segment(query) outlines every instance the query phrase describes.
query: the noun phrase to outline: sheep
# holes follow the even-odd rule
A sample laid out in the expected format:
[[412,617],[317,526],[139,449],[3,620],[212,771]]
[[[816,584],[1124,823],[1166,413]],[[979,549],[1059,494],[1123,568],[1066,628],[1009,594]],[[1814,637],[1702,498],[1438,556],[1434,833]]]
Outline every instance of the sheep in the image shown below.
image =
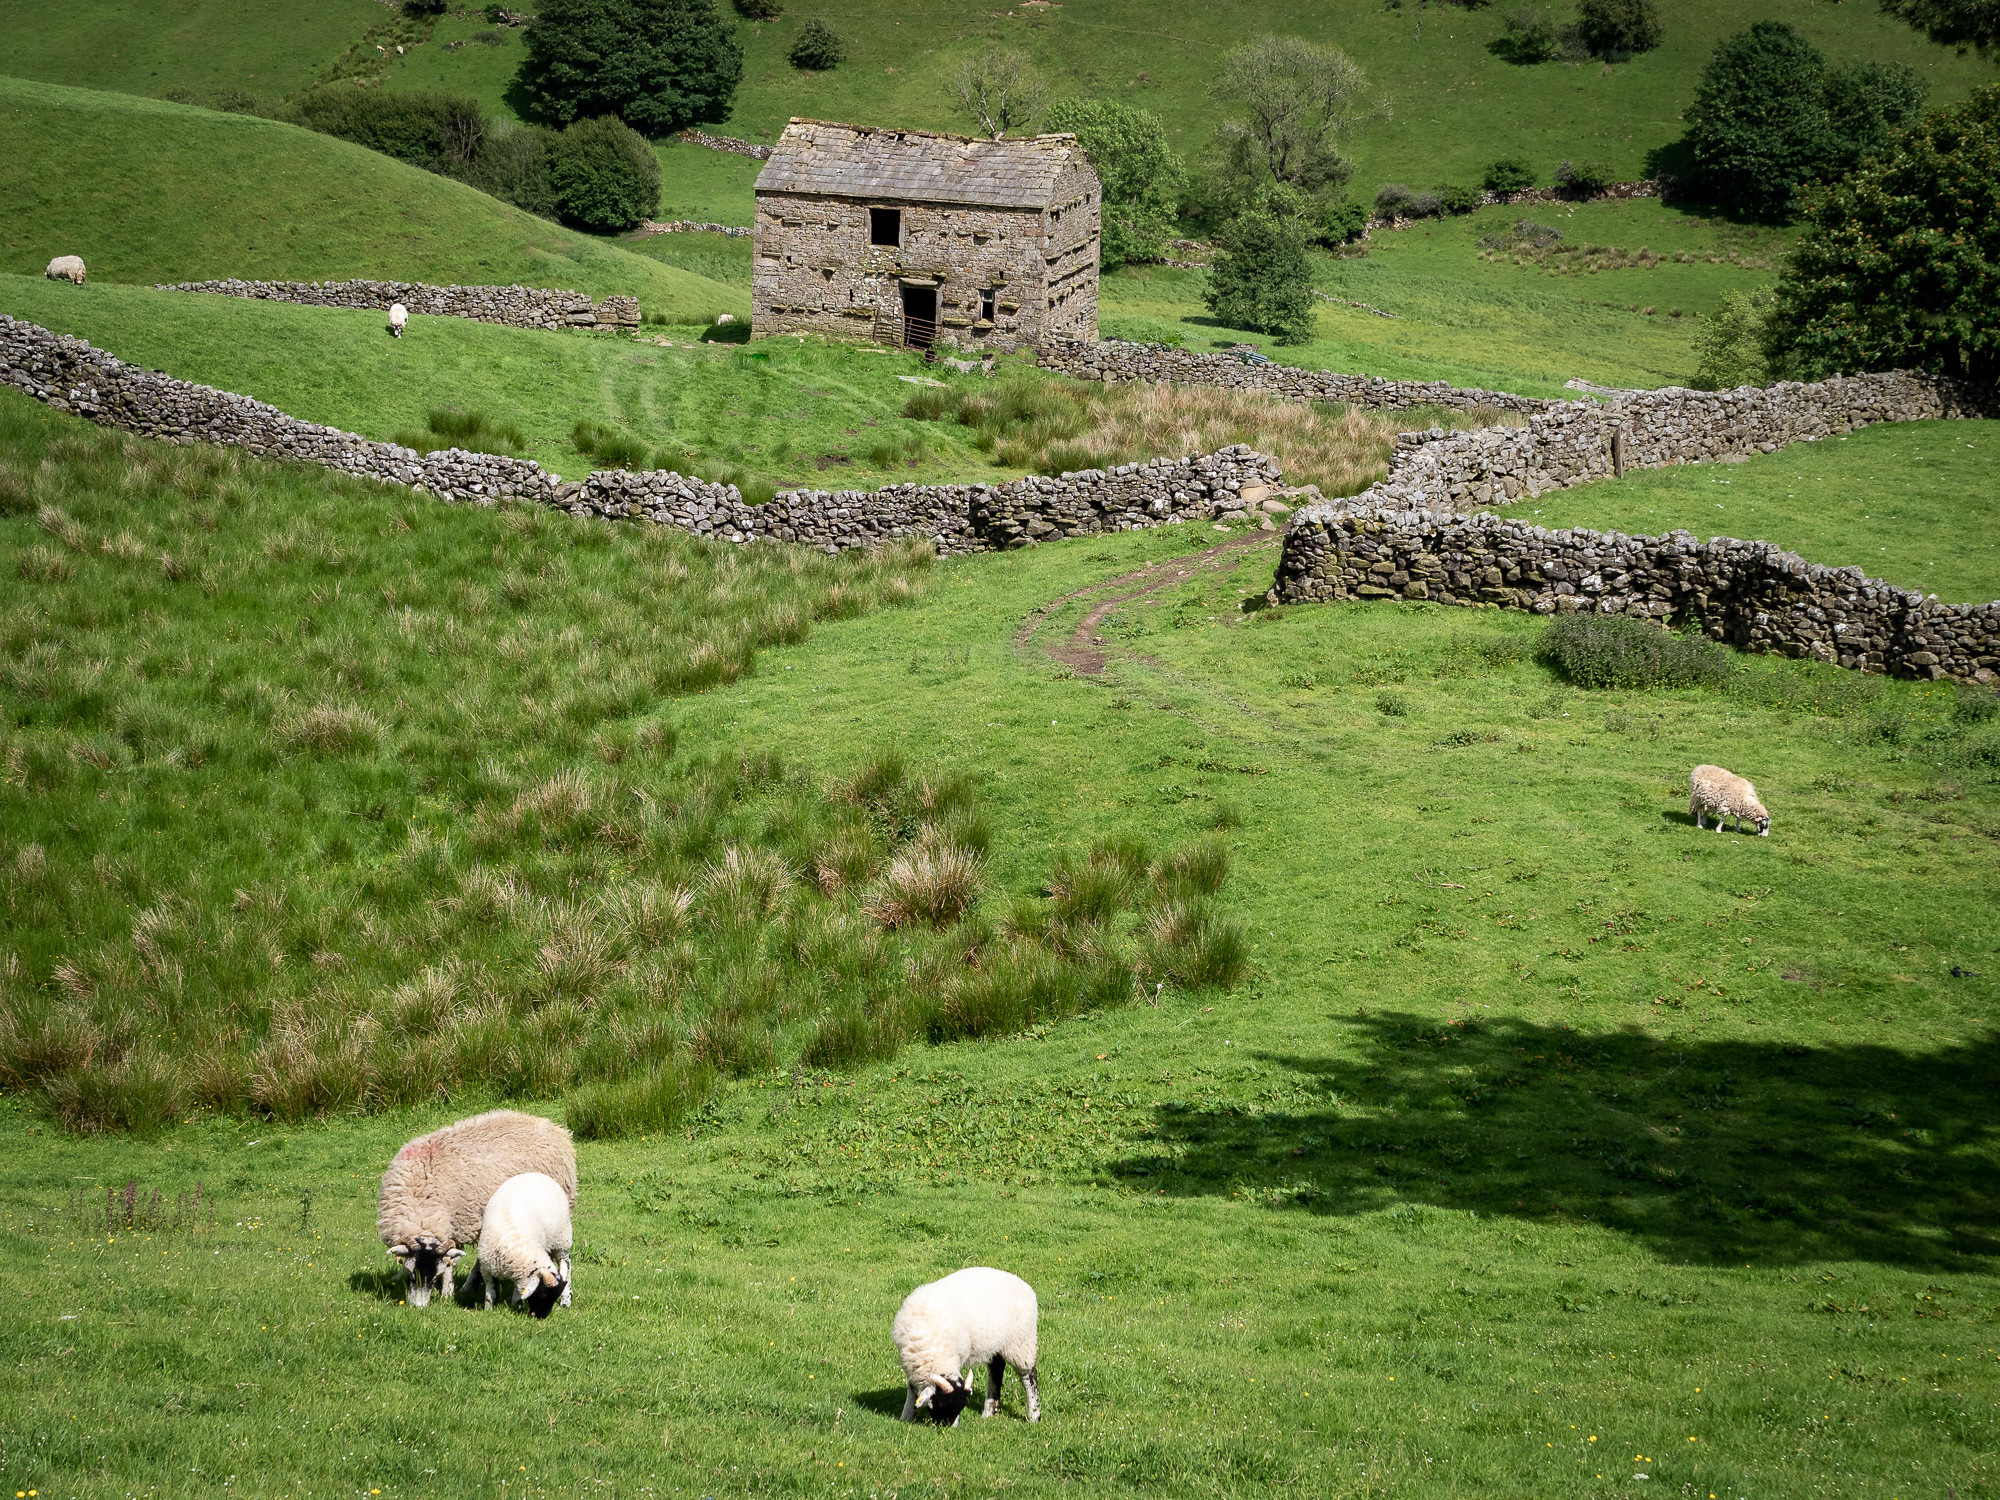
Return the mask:
[[503,1280],[513,1283],[513,1303],[525,1306],[536,1318],[546,1318],[554,1305],[571,1306],[571,1270],[569,1254],[573,1241],[569,1199],[561,1185],[543,1172],[526,1172],[509,1178],[496,1189],[485,1207],[478,1239],[478,1257],[469,1284],[475,1292],[483,1286],[485,1307],[493,1307],[497,1284]]
[[550,1121],[516,1111],[498,1110],[469,1118],[407,1143],[396,1155],[382,1178],[377,1224],[384,1246],[404,1267],[409,1305],[426,1307],[433,1291],[453,1296],[453,1269],[467,1245],[477,1240],[488,1200],[503,1182],[523,1172],[542,1172],[561,1184],[573,1207],[577,1182],[574,1149],[568,1132]]
[[389,330],[393,337],[400,338],[403,334],[409,315],[406,307],[399,302],[392,303],[388,313],[389,321]]
[[1696,766],[1691,774],[1690,814],[1699,830],[1705,827],[1704,815],[1715,815],[1715,830],[1720,834],[1725,819],[1733,817],[1740,833],[1746,818],[1756,823],[1758,836],[1768,838],[1771,818],[1750,782],[1719,766],[1705,764]]
[[908,1381],[901,1421],[913,1421],[921,1408],[939,1425],[956,1426],[970,1395],[969,1366],[980,1362],[988,1367],[983,1417],[996,1415],[1005,1367],[1013,1365],[1026,1391],[1029,1422],[1038,1422],[1041,1414],[1036,1363],[1038,1307],[1035,1291],[1022,1279],[994,1268],[967,1268],[911,1292],[896,1316],[891,1333]]
[[65,279],[77,285],[85,284],[86,270],[85,264],[81,258],[73,255],[55,257],[48,265],[45,275],[48,279]]

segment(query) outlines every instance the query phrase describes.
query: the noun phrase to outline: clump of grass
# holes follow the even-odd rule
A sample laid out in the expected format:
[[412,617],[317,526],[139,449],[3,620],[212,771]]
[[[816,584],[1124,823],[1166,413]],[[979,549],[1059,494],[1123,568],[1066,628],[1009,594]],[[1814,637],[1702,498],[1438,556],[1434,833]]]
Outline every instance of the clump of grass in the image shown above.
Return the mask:
[[428,412],[425,430],[401,430],[391,438],[392,442],[424,453],[449,448],[514,456],[522,455],[527,445],[526,435],[517,424],[495,420],[480,412],[438,408]]
[[581,453],[603,467],[611,469],[641,470],[647,466],[648,448],[641,440],[604,423],[588,420],[580,420],[572,427],[571,444]]
[[895,928],[921,923],[936,929],[959,921],[977,902],[985,884],[984,863],[978,852],[952,841],[945,831],[928,824],[915,842],[890,862],[880,885],[868,901],[866,911],[886,927]]
[[1727,680],[1734,666],[1727,649],[1702,637],[1670,632],[1650,623],[1625,616],[1581,612],[1557,617],[1545,630],[1537,655],[1572,684],[1587,688],[1650,688],[1719,687]]
[[1410,709],[1410,702],[1406,695],[1391,690],[1377,693],[1374,704],[1378,712],[1385,716],[1399,718],[1408,716]]

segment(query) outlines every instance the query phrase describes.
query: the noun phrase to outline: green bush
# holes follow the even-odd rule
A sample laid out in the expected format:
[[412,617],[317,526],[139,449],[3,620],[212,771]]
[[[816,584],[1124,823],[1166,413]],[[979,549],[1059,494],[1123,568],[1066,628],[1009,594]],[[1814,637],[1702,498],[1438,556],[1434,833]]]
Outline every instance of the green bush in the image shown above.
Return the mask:
[[543,0],[525,35],[526,56],[515,81],[536,117],[560,125],[611,113],[650,135],[663,136],[698,123],[726,121],[743,70],[743,52],[732,25],[725,24],[712,0]]
[[795,69],[817,72],[830,71],[846,59],[846,45],[843,39],[826,20],[815,17],[806,22],[788,52],[788,59]]
[[610,115],[571,124],[549,146],[549,180],[559,214],[564,221],[596,232],[619,232],[636,227],[656,211],[661,193],[658,159],[647,140]]
[[1792,378],[1914,367],[1990,382],[2000,378],[2000,270],[2000,87],[1988,87],[1958,105],[1933,112],[1841,182],[1805,194],[1805,227],[1778,283],[1765,350],[1776,370]]
[[1343,196],[1323,200],[1313,221],[1314,243],[1330,248],[1359,241],[1366,233],[1371,215],[1365,206]]
[[1535,186],[1536,174],[1525,158],[1510,154],[1498,158],[1486,167],[1482,185],[1489,191],[1497,193],[1515,193],[1529,190]]
[[1586,159],[1581,161],[1563,161],[1558,165],[1555,175],[1556,186],[1567,195],[1580,198],[1588,198],[1606,190],[1619,181],[1615,168],[1607,162],[1599,159]]
[[1312,333],[1314,309],[1311,291],[1311,269],[1301,235],[1290,225],[1259,214],[1240,217],[1222,237],[1220,253],[1211,267],[1204,299],[1209,312],[1227,324],[1271,334],[1281,343],[1303,342]]
[[735,0],[735,7],[739,14],[754,21],[766,21],[778,19],[783,13],[783,6],[779,0]]
[[472,97],[440,93],[404,93],[340,83],[314,88],[293,101],[284,111],[284,119],[438,173],[457,177],[477,159],[488,130],[483,107]]
[[1763,351],[1772,299],[1768,292],[1726,291],[1717,310],[1703,321],[1694,341],[1698,364],[1690,385],[1697,390],[1726,390],[1745,385],[1761,385],[1767,382],[1767,366]]
[[1410,219],[1436,218],[1446,210],[1440,193],[1416,190],[1403,183],[1391,182],[1383,185],[1378,191],[1375,202],[1377,211],[1386,216]]
[[1657,48],[1664,38],[1664,24],[1655,0],[1579,0],[1577,27],[1584,43],[1595,55],[1620,59]]
[[1538,658],[1576,686],[1588,688],[1676,688],[1722,686],[1734,668],[1728,649],[1701,637],[1677,634],[1628,616],[1581,612],[1557,617],[1546,629],[1538,649]]
[[1482,195],[1480,190],[1468,186],[1453,184],[1437,184],[1431,194],[1437,199],[1444,215],[1462,215],[1473,211],[1482,205]]
[[1123,264],[1160,260],[1173,225],[1186,172],[1180,157],[1170,149],[1166,125],[1157,114],[1110,99],[1064,99],[1051,106],[1042,124],[1045,131],[1075,134],[1099,176],[1102,187],[1101,265],[1107,272]]
[[1504,31],[1502,37],[1491,44],[1491,50],[1509,62],[1525,66],[1561,59],[1572,50],[1581,48],[1581,42],[1570,35],[1575,28],[1565,26],[1554,12],[1538,5],[1530,4],[1510,13],[1503,21]]
[[515,127],[493,122],[470,168],[457,175],[473,187],[540,217],[553,218],[557,216],[557,202],[549,171],[549,147],[556,138],[555,133],[539,127]]

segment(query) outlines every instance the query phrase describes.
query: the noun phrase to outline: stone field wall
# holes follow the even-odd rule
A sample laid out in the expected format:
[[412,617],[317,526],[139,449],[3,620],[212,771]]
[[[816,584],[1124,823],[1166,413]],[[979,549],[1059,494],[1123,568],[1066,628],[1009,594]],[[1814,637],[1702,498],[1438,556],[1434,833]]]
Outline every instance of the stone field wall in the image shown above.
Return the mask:
[[0,380],[53,407],[107,426],[170,442],[207,442],[239,447],[260,457],[313,463],[352,475],[423,489],[448,500],[490,504],[506,496],[537,501],[583,516],[650,521],[737,543],[761,539],[797,543],[835,552],[900,538],[928,538],[946,555],[1014,548],[1081,534],[1128,530],[1223,514],[1242,517],[1260,509],[1283,478],[1274,460],[1240,445],[1209,455],[991,485],[896,486],[880,491],[783,491],[760,507],[746,504],[736,488],[668,471],[600,471],[568,484],[530,460],[455,450],[426,454],[303,421],[246,396],[186,382],[118,360],[85,342],[0,313]]
[[160,286],[156,289],[206,293],[317,306],[386,311],[394,303],[401,302],[410,313],[459,317],[514,327],[539,329],[586,328],[635,329],[640,326],[640,309],[635,297],[615,295],[596,301],[581,292],[516,286],[433,286],[428,284],[362,280],[339,282],[272,282],[229,279]]
[[1330,505],[1300,511],[1288,529],[1274,593],[1284,603],[1346,599],[1413,599],[1550,614],[1583,611],[1623,614],[1667,623],[1700,622],[1711,637],[1746,650],[1819,660],[1865,671],[1991,685],[2000,680],[2000,603],[1953,605],[1867,577],[1861,569],[1818,566],[1768,543],[1716,538],[1704,543],[1685,531],[1658,537],[1541,528],[1493,514],[1453,516],[1396,509],[1345,509]]

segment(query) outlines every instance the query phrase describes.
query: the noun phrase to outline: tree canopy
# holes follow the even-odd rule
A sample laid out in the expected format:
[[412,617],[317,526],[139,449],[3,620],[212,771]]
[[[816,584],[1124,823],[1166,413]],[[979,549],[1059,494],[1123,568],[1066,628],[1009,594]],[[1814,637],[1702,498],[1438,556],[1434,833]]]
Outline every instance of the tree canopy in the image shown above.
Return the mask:
[[1213,94],[1242,114],[1218,130],[1225,173],[1244,197],[1266,183],[1276,183],[1316,196],[1343,188],[1353,170],[1339,152],[1344,141],[1368,119],[1387,115],[1387,103],[1376,101],[1363,69],[1340,49],[1295,38],[1266,35],[1223,56],[1210,87]]
[[1273,334],[1281,344],[1302,342],[1311,335],[1314,321],[1310,265],[1301,235],[1293,223],[1264,214],[1247,213],[1239,217],[1221,237],[1221,252],[1209,269],[1205,302],[1210,312],[1227,325]]
[[2000,0],[1880,0],[1881,9],[1925,33],[1932,41],[1964,51],[1972,48],[1987,56],[2000,50]]
[[1960,104],[1934,112],[1898,135],[1886,151],[1865,161],[1851,177],[1805,194],[1805,228],[1778,285],[1764,344],[1774,370],[1792,378],[1816,379],[1831,375],[1911,366],[1992,383],[2000,375],[2000,176],[2000,87],[1989,87]]
[[1128,263],[1159,259],[1172,226],[1185,171],[1180,157],[1170,149],[1165,123],[1154,113],[1113,100],[1064,99],[1051,106],[1043,127],[1049,131],[1075,134],[1087,153],[1103,185],[1102,222],[1102,265],[1107,271]]
[[618,232],[634,228],[658,209],[661,182],[657,157],[645,139],[610,115],[573,123],[548,145],[548,172],[560,216],[567,222],[597,232]]
[[525,34],[526,57],[516,80],[533,113],[556,124],[613,113],[634,129],[656,136],[670,134],[695,123],[725,121],[743,71],[743,52],[733,24],[725,23],[712,0],[544,0]]

